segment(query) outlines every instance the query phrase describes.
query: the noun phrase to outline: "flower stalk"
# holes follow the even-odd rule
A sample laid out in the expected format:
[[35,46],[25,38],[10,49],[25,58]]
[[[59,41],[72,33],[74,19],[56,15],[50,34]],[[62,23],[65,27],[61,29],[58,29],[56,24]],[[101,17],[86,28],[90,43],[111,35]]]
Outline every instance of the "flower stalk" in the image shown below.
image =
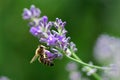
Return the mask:
[[[46,57],[42,57],[40,56],[39,60],[40,60],[45,63],[46,62],[47,65],[49,63],[47,62],[46,61],[49,61],[50,64],[51,62],[52,64],[54,59],[60,58],[64,55],[71,60],[77,62],[82,65],[84,66],[88,66],[89,68],[88,72],[89,71],[93,69],[92,68],[104,70],[104,68],[102,67],[97,66],[89,64],[88,64],[84,62],[75,54],[77,50],[76,45],[72,42],[70,41],[70,37],[68,37],[66,36],[67,30],[66,31],[65,26],[66,22],[64,22],[60,19],[58,18],[57,17],[55,21],[48,21],[48,17],[46,16],[44,16],[40,17],[41,11],[33,5],[32,5],[30,9],[25,8],[22,17],[23,15],[23,19],[31,21],[29,23],[30,29],[30,33],[34,36],[38,38],[40,43],[46,47],[49,47],[49,50],[44,51],[44,53],[37,52],[40,54],[43,54],[41,55]],[[97,80],[101,80],[99,76],[95,73],[92,73],[92,74]],[[42,49],[40,48],[38,47],[38,49]],[[32,61],[33,63],[33,60]]]

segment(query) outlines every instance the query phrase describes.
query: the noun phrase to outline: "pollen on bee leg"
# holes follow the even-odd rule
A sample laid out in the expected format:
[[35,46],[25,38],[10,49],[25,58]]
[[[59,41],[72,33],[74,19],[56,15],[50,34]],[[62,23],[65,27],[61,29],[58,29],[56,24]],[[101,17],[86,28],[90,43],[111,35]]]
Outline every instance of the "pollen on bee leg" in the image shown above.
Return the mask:
[[31,60],[30,63],[33,63],[38,57],[39,56],[35,54]]

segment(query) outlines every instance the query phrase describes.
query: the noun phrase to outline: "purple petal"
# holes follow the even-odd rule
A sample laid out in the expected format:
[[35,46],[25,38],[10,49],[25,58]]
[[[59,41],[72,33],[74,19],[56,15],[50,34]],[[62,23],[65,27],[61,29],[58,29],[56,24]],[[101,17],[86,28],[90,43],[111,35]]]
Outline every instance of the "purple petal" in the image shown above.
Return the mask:
[[46,53],[48,57],[52,57],[54,54],[53,55],[50,51],[46,50],[45,53]]
[[42,19],[42,21],[44,25],[44,27],[46,27],[48,19],[48,17],[47,16],[43,16]]
[[30,33],[35,36],[38,36],[39,32],[40,32],[38,28],[39,27],[31,27],[30,29]]
[[25,7],[23,14],[22,13],[23,19],[30,19],[32,15],[30,11],[26,8]]
[[47,23],[48,19],[48,17],[47,16],[43,16],[42,19],[44,23]]
[[32,14],[32,16],[37,17],[41,16],[40,15],[41,11],[33,5],[32,5],[30,9],[30,10]]
[[54,53],[54,54],[47,50],[45,52],[47,55],[48,59],[53,60],[57,58],[62,58],[63,55],[62,54]]
[[53,46],[54,45],[55,46],[57,42],[57,39],[53,36],[55,35],[49,35],[47,39],[47,45],[50,45],[48,46],[52,45]]

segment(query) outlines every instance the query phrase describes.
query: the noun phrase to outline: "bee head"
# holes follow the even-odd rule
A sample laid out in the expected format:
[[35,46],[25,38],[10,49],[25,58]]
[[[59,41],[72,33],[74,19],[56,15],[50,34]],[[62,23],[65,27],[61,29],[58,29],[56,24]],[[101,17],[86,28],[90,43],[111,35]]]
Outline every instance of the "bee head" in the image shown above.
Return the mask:
[[46,47],[42,45],[38,45],[38,48],[42,49],[46,49]]

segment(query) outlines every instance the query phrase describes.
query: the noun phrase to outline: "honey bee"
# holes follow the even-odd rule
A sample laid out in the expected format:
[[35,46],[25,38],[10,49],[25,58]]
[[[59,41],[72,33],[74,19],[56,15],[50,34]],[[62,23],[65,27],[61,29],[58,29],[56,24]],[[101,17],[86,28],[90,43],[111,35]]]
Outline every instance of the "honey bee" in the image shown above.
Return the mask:
[[38,61],[48,66],[53,66],[54,64],[52,60],[48,58],[47,54],[45,53],[45,49],[46,47],[42,45],[39,45],[35,52],[35,54],[31,61],[29,62],[32,63],[38,58]]
[[48,66],[54,66],[54,65],[53,61],[47,58],[40,57],[39,59],[38,57],[39,62],[40,62]]

